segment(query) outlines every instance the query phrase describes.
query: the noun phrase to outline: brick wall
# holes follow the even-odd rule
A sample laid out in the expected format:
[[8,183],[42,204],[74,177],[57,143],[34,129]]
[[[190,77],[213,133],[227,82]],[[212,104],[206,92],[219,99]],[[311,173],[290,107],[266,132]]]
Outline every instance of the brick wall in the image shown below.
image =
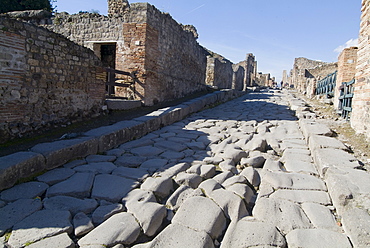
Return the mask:
[[30,133],[48,126],[70,122],[99,114],[102,106],[105,94],[105,86],[103,81],[97,78],[102,72],[101,62],[91,51],[78,45],[59,35],[42,28],[8,18],[0,18],[0,121],[0,138],[1,142]]
[[370,40],[369,36],[370,32],[370,22],[368,21],[370,18],[370,0],[362,0],[362,12],[360,28],[359,40],[359,44],[357,56],[357,62],[355,79],[356,79],[353,102],[352,105],[353,110],[351,116],[351,123],[352,127],[357,131],[355,132],[364,133],[370,140],[370,65]]
[[356,70],[357,58],[357,54],[358,48],[356,47],[350,47],[352,48],[348,48],[344,49],[338,57],[338,68],[336,85],[334,95],[334,106],[337,110],[339,104],[340,88],[343,82],[348,82],[355,78]]

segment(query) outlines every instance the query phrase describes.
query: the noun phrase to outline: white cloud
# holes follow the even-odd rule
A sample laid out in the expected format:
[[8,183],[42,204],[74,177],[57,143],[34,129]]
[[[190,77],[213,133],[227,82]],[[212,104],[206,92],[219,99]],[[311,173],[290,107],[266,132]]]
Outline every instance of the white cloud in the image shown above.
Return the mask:
[[334,52],[339,53],[340,53],[344,50],[343,49],[355,46],[358,46],[358,39],[352,39],[348,40],[345,44],[338,46],[335,50],[334,48]]

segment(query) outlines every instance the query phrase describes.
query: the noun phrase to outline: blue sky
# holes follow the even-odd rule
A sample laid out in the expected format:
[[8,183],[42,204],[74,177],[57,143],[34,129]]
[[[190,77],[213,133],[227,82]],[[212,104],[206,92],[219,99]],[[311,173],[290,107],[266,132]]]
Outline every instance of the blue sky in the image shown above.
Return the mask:
[[[244,60],[247,53],[253,53],[256,57],[259,72],[269,73],[280,81],[283,69],[289,71],[293,66],[294,58],[301,57],[328,62],[335,62],[341,49],[347,45],[354,45],[358,36],[361,11],[361,0],[234,0],[228,1],[222,0],[147,0],[161,11],[168,12],[179,23],[195,25],[199,34],[198,42],[207,48],[225,57],[235,63]],[[71,14],[82,10],[86,11],[97,10],[101,14],[107,15],[107,0],[56,0],[57,12],[65,11]],[[132,1],[130,3],[146,1]]]

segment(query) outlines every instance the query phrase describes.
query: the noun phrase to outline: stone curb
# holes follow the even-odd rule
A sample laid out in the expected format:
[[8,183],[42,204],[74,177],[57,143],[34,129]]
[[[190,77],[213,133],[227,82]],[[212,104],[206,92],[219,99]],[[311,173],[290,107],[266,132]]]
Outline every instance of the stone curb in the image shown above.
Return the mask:
[[[347,152],[348,148],[340,141],[335,138],[327,137],[332,135],[332,131],[325,125],[317,123],[305,109],[297,109],[296,114],[299,119],[299,124],[302,131],[310,148],[311,154],[321,177],[325,180],[328,190],[339,219],[342,223],[343,227],[350,239],[354,247],[369,247],[370,243],[369,234],[370,236],[370,214],[368,209],[370,196],[370,188],[369,184],[370,178],[370,174],[365,171],[361,170],[362,167],[358,160],[351,154]],[[296,101],[290,101],[292,107]]]
[[5,156],[0,157],[0,191],[11,187],[20,179],[30,177],[40,172],[58,167],[67,162],[76,159],[103,152],[118,146],[126,142],[142,137],[151,132],[178,121],[182,120],[190,114],[197,112],[218,103],[223,103],[246,94],[246,92],[227,89],[219,91],[188,101],[176,106],[160,109],[141,117],[126,121],[119,122],[109,126],[104,126],[85,132],[83,136],[75,139],[54,141],[54,142],[38,144],[26,152],[19,152]]

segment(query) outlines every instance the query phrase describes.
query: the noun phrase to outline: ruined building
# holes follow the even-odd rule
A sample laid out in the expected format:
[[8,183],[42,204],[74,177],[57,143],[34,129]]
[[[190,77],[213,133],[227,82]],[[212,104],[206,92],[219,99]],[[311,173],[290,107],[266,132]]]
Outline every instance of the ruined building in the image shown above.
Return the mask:
[[[0,84],[1,105],[0,114],[0,142],[48,127],[54,127],[100,115],[105,104],[106,94],[111,93],[116,96],[136,100],[147,106],[162,102],[180,98],[206,89],[208,84],[219,89],[228,88],[243,90],[248,86],[253,84],[256,73],[256,62],[253,54],[248,54],[246,60],[236,65],[221,56],[217,56],[197,43],[198,34],[194,26],[178,24],[169,14],[163,13],[148,3],[137,3],[129,4],[127,0],[108,0],[108,16],[91,13],[82,13],[70,15],[66,13],[57,13],[50,18],[41,12],[13,14],[0,15],[0,49],[1,53]],[[107,75],[106,66],[134,74],[134,81],[116,74],[119,83],[124,83],[130,87],[106,86]]]

